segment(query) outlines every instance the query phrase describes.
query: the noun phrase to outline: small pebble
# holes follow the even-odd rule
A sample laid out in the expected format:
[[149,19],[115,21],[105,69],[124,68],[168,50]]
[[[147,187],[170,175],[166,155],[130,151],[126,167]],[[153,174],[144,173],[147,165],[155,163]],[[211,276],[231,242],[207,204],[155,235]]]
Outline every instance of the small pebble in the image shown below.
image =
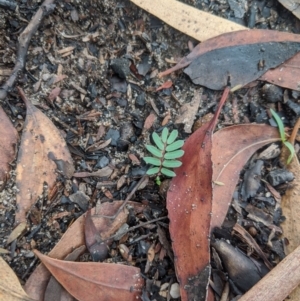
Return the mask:
[[171,286],[170,293],[171,297],[175,299],[180,297],[180,288],[178,283],[173,283]]

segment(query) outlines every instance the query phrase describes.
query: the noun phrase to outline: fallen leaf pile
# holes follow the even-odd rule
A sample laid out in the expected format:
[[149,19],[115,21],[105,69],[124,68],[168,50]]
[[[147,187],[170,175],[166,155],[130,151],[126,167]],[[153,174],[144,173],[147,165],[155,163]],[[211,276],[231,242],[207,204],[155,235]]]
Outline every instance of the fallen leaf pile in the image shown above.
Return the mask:
[[[289,263],[299,271],[295,258],[299,258],[300,228],[298,221],[299,211],[299,161],[295,158],[289,167],[295,175],[295,180],[282,199],[282,209],[286,219],[283,225],[284,235],[290,242],[287,250],[290,255],[268,274],[273,267],[252,236],[238,222],[233,228],[235,235],[242,237],[260,256],[264,269],[247,256],[223,240],[210,241],[212,232],[223,224],[242,170],[252,155],[265,145],[281,141],[276,127],[249,123],[225,127],[214,133],[221,110],[230,92],[230,84],[234,91],[256,80],[267,81],[283,87],[299,90],[299,63],[300,39],[298,34],[268,30],[248,30],[241,26],[173,0],[160,1],[130,0],[134,3],[186,34],[202,42],[172,67],[160,73],[161,77],[183,68],[193,83],[215,90],[225,90],[212,119],[192,133],[193,122],[203,101],[203,88],[198,89],[191,102],[182,104],[174,121],[175,124],[183,124],[184,133],[191,133],[183,147],[182,165],[176,171],[176,176],[171,181],[166,200],[170,224],[169,229],[172,242],[172,251],[163,229],[157,224],[158,240],[162,258],[167,254],[172,262],[174,253],[174,264],[182,301],[212,301],[214,297],[210,284],[211,274],[211,245],[220,258],[227,260],[229,278],[244,292],[250,289],[240,300],[245,301],[253,300],[253,289],[259,286],[258,300],[266,300],[271,294],[273,301],[284,299],[300,282],[300,274],[276,297],[274,291],[265,296],[265,287],[273,280],[281,264],[286,276]],[[123,201],[115,201],[111,192],[106,190],[105,195],[110,201],[89,210],[73,222],[59,241],[47,256],[37,250],[33,251],[41,263],[31,274],[23,289],[15,274],[1,257],[0,299],[10,301],[77,300],[81,301],[116,300],[149,300],[143,293],[146,283],[140,269],[132,261],[132,255],[124,243],[114,239],[122,229],[129,217],[129,211],[136,215],[145,213],[146,204],[126,200],[127,207],[123,207]],[[30,102],[22,89],[17,89],[27,108],[27,112],[18,152],[16,171],[16,205],[15,228],[8,237],[7,245],[15,242],[27,229],[27,220],[43,193],[51,194],[59,177],[65,180],[94,177],[101,178],[110,177],[114,172],[113,164],[94,171],[75,172],[72,157],[64,138],[50,119]],[[15,158],[18,133],[0,107],[1,134],[0,139],[1,156],[0,165],[0,180],[4,187],[10,171],[10,164]],[[160,113],[154,100],[149,99],[153,110],[139,127],[143,136],[150,132]],[[99,129],[97,141],[92,145],[86,147],[86,151],[98,151],[116,142],[111,138],[104,141],[100,140],[106,131],[102,124]],[[108,263],[110,247],[114,242],[122,255],[123,263]],[[149,270],[157,253],[154,243],[148,248],[145,270]],[[61,87],[53,87],[47,99],[52,106],[62,92]],[[174,87],[177,83],[172,78],[151,91],[160,92]],[[74,82],[70,85],[79,93],[82,102],[87,92]],[[242,275],[234,269],[236,262],[246,262]],[[81,262],[79,257],[87,251],[94,262]],[[70,55],[76,47],[71,46],[57,53],[61,55]],[[135,155],[130,153],[129,157],[133,164],[141,165],[141,160]],[[171,109],[163,122],[163,126],[172,120]],[[54,83],[64,80],[68,76],[59,74]],[[291,295],[294,301],[299,299],[299,289]],[[137,189],[142,189],[149,183],[149,176]],[[244,277],[248,270],[253,276],[250,281]],[[251,217],[252,204],[248,204],[246,210]],[[122,186],[126,180],[125,176],[116,184]],[[126,87],[125,92],[131,95],[131,88]],[[79,189],[76,195],[86,196]],[[89,36],[82,39],[87,42],[93,37]],[[92,61],[96,58],[84,52]],[[260,171],[262,162],[255,167]],[[271,216],[268,226],[273,227]],[[271,193],[278,193],[272,186]],[[69,199],[76,203],[74,196]],[[35,89],[42,83],[37,82]],[[249,195],[245,192],[245,200]],[[171,294],[171,288],[166,294]]]

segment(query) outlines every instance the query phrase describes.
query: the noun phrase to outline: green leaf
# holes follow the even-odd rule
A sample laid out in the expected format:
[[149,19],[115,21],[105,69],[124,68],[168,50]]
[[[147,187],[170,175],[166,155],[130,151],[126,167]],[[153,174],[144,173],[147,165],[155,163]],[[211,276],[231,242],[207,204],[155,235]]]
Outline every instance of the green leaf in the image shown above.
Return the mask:
[[147,164],[151,164],[157,166],[161,166],[161,160],[157,158],[149,157],[144,157],[143,159]]
[[153,168],[149,168],[151,169],[147,170],[146,174],[149,175],[153,175],[158,173],[159,171],[159,167],[155,167]]
[[175,141],[178,136],[178,130],[173,130],[170,134],[167,140],[167,144],[171,144]]
[[164,168],[162,168],[161,171],[161,173],[169,177],[175,177],[176,175],[174,172],[168,169]]
[[161,185],[161,181],[159,176],[158,175],[155,179],[156,184],[159,186]]
[[162,142],[165,143],[167,142],[167,137],[168,139],[169,132],[168,128],[165,127],[162,132],[161,139],[162,137]]
[[287,164],[291,164],[290,163],[295,154],[295,150],[293,145],[289,142],[287,141],[285,141],[283,142],[285,146],[289,149],[290,153],[290,156],[288,157]]
[[165,146],[158,134],[155,132],[153,132],[152,137],[156,145],[160,150],[164,150]]
[[175,168],[180,167],[182,164],[182,162],[175,160],[164,160],[162,163],[162,164],[164,167]]
[[173,151],[180,148],[184,145],[184,141],[182,140],[178,140],[173,143],[167,146],[166,149],[167,152],[172,151]]
[[147,145],[145,146],[147,150],[155,156],[161,158],[162,158],[163,154],[162,156],[162,151],[161,151],[157,148],[151,145]]
[[280,135],[282,142],[286,141],[285,135],[283,122],[282,121],[278,114],[272,109],[270,109],[272,115],[276,122],[278,126]]
[[178,151],[170,152],[165,154],[164,159],[174,159],[179,158],[183,156],[184,152],[183,150],[176,150]]

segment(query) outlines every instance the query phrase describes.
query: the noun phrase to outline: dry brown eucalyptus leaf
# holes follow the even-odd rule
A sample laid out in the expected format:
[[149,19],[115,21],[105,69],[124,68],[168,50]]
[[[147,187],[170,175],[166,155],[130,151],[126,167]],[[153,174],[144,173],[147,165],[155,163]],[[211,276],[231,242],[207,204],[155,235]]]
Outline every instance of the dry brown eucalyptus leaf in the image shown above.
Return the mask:
[[17,277],[13,271],[5,261],[0,256],[0,268],[1,272],[0,283],[0,300],[7,301],[34,301],[34,299],[30,298],[24,291]]
[[143,279],[140,274],[140,269],[130,266],[116,264],[93,262],[72,262],[59,260],[46,256],[35,250],[34,252],[39,258],[51,273],[71,295],[80,301],[100,301],[98,300],[123,301],[138,300],[144,283]]
[[0,181],[3,181],[3,184],[0,184],[0,187],[3,187],[6,181],[8,176],[8,172],[10,171],[10,163],[14,160],[16,152],[16,148],[15,147],[17,143],[18,137],[18,133],[2,108],[0,106],[0,155]]
[[197,9],[193,7],[175,0],[131,0],[131,1],[145,10],[159,18],[171,26],[184,33],[196,39],[196,40],[201,41],[214,37],[223,33],[246,29],[246,28],[238,24]]
[[20,94],[27,107],[27,114],[25,122],[18,155],[16,173],[16,185],[18,189],[17,194],[16,224],[26,221],[26,215],[43,191],[44,183],[47,183],[50,192],[56,181],[57,173],[56,175],[57,166],[55,161],[60,160],[72,164],[72,159],[65,141],[59,131],[51,121],[27,99],[22,89],[18,88]]
[[[94,224],[104,240],[109,237],[117,231],[127,220],[128,214],[128,210],[123,210],[119,213],[118,217],[114,220],[95,215],[96,214],[110,216],[115,214],[123,203],[123,201],[113,201],[115,202],[101,204],[97,212],[94,207],[91,212]],[[60,259],[64,258],[76,248],[85,244],[84,228],[85,220],[85,215],[82,215],[71,225],[61,239],[51,251],[48,256]],[[43,297],[50,275],[48,271],[43,264],[40,264],[31,275],[27,281],[24,287],[28,295],[40,301],[44,301]],[[128,202],[128,205],[132,206],[137,214],[143,212],[145,205],[133,202]]]

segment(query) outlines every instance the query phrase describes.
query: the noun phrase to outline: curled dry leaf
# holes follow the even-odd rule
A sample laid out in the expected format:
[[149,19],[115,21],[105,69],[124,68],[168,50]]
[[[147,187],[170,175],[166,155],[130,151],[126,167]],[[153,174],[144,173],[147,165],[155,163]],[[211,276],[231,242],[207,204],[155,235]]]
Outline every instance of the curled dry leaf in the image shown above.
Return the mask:
[[18,139],[18,134],[16,130],[6,114],[0,106],[0,155],[0,179],[3,183],[0,186],[1,189],[7,180],[10,169],[10,163],[14,160],[16,153],[16,146]]
[[213,137],[212,157],[213,165],[213,182],[221,182],[225,185],[214,185],[213,192],[212,217],[211,229],[221,226],[226,216],[232,197],[233,193],[238,181],[240,172],[253,153],[262,147],[266,145],[280,140],[277,128],[266,125],[252,124],[244,124],[225,128],[215,133]]
[[27,114],[25,122],[18,155],[16,173],[17,198],[16,223],[25,222],[27,213],[42,193],[44,183],[47,183],[50,192],[56,181],[56,165],[54,160],[61,160],[72,164],[72,159],[65,141],[58,130],[50,120],[27,99],[22,89],[18,88],[20,94],[27,107]]
[[[128,210],[122,210],[114,220],[98,216],[94,214],[110,216],[115,214],[123,203],[122,201],[113,201],[115,202],[102,204],[96,213],[94,207],[91,211],[92,219],[97,230],[101,233],[101,237],[104,239],[108,238],[115,233],[122,225],[126,223],[128,215]],[[85,215],[82,215],[73,223],[49,254],[49,256],[59,259],[63,259],[75,249],[85,244],[84,226],[85,224]],[[44,301],[43,298],[48,281],[49,281],[50,275],[47,269],[41,264],[36,268],[27,281],[24,288],[28,295],[40,301]],[[139,203],[131,202],[127,203],[132,206],[137,214],[143,212],[145,206]]]
[[97,301],[101,300],[120,301],[125,300],[123,301],[137,300],[141,294],[141,290],[144,284],[144,281],[140,274],[140,270],[134,267],[116,264],[89,262],[72,262],[59,260],[46,256],[35,250],[34,252],[39,258],[51,273],[71,295],[80,301]]
[[34,301],[34,299],[30,298],[24,291],[17,277],[14,272],[4,260],[0,256],[0,268],[1,272],[0,283],[0,300],[11,301]]

